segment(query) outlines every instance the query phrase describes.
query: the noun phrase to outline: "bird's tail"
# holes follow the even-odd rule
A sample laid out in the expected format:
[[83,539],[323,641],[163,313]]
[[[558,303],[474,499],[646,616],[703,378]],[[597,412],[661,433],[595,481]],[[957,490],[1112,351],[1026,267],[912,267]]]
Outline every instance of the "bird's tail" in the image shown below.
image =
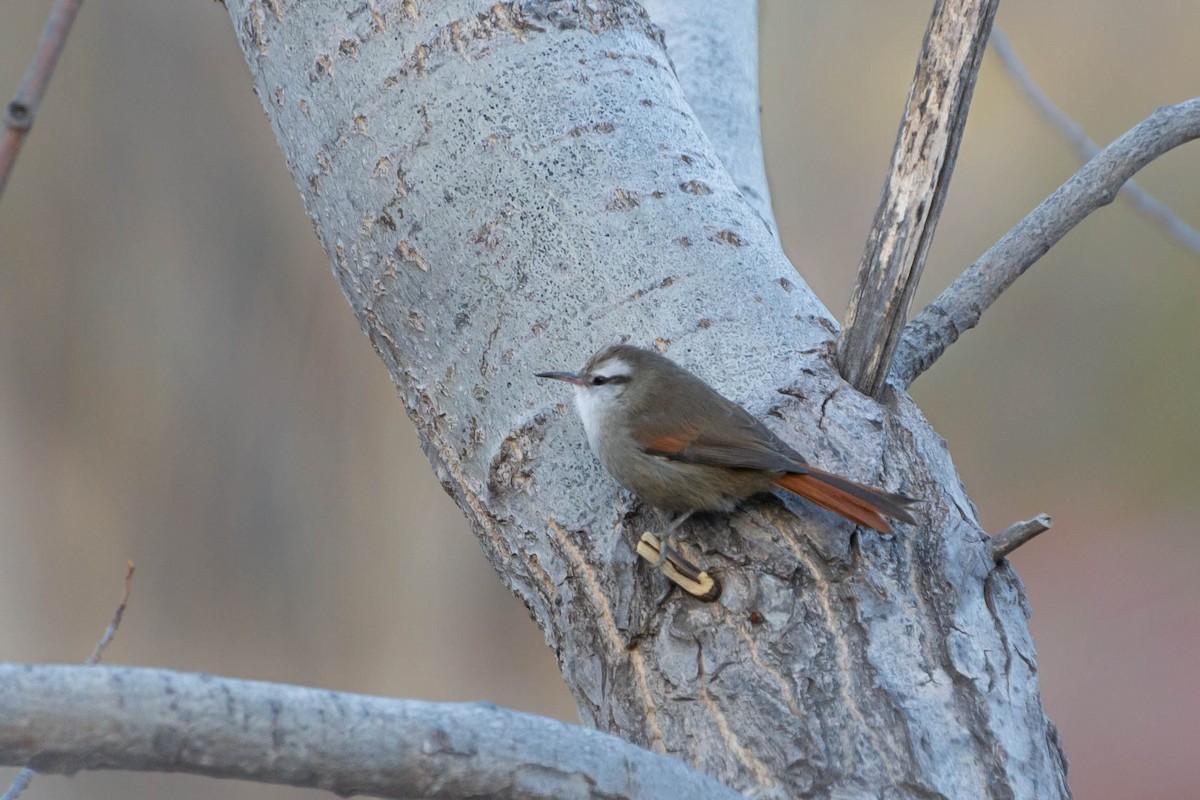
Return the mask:
[[879,532],[891,533],[891,526],[885,516],[911,524],[916,522],[906,507],[916,500],[900,494],[891,493],[851,481],[840,476],[807,466],[807,473],[787,473],[775,481],[777,485],[850,520]]

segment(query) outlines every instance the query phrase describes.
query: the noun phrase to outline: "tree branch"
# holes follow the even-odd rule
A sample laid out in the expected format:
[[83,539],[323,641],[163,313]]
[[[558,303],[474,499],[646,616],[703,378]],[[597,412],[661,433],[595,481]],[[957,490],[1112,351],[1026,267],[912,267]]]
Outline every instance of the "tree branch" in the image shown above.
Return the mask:
[[[1003,30],[995,29],[992,36],[992,49],[1018,87],[1039,113],[1072,145],[1083,163],[1100,153],[1100,147],[1088,137],[1080,125],[1072,119],[1047,96],[1035,82],[1018,57]],[[1132,206],[1158,224],[1181,245],[1200,257],[1200,233],[1185,222],[1166,205],[1141,188],[1135,181],[1130,180],[1118,191]]]
[[47,20],[37,51],[25,73],[17,93],[8,106],[4,121],[5,135],[0,144],[0,197],[2,197],[10,174],[28,132],[32,126],[47,86],[72,25],[83,0],[56,0]]
[[89,768],[188,773],[329,790],[343,796],[361,794],[391,798],[472,798],[476,797],[737,798],[741,795],[669,757],[653,754],[607,734],[485,704],[441,704],[383,698],[153,669],[0,664],[0,764],[31,764],[38,772],[68,774]]
[[1047,514],[1041,514],[1031,519],[1015,523],[990,539],[988,544],[990,553],[993,559],[998,561],[1004,558],[1016,549],[1052,527],[1052,518]]
[[982,314],[1018,277],[1091,212],[1112,202],[1121,186],[1141,168],[1173,148],[1200,137],[1200,97],[1176,105],[1158,108],[1153,114],[1117,139],[1076,173],[979,258],[905,328],[902,343],[895,357],[891,379],[905,388],[932,365],[963,333],[976,325]]
[[698,3],[693,0],[645,0],[643,4],[653,21],[664,29],[667,49],[687,100],[730,176],[746,201],[755,209],[773,235],[778,236],[778,229],[773,215],[764,164],[760,122],[760,102],[758,88],[758,21],[756,0],[739,0],[735,2]]
[[929,24],[892,155],[892,164],[875,219],[864,249],[839,342],[838,363],[842,376],[859,391],[876,397],[881,390],[923,268],[948,189],[977,76],[999,0],[938,0]]
[[[344,293],[394,379],[438,478],[472,521],[484,553],[543,628],[585,723],[674,755],[761,800],[895,791],[921,797],[1067,796],[1063,759],[1040,704],[1034,660],[1018,656],[1029,637],[1019,582],[1007,571],[987,572],[986,547],[943,443],[903,392],[884,405],[845,389],[832,358],[835,327],[727,171],[668,61],[660,30],[632,0],[445,0],[430,14],[423,4],[368,4],[352,17],[325,3],[274,4],[226,0],[259,96]],[[770,496],[693,528],[699,566],[724,587],[718,603],[673,590],[633,552],[637,536],[653,524],[599,467],[562,390],[536,385],[533,372],[576,366],[623,334],[658,347],[763,418],[818,465],[924,499],[920,536],[857,536],[811,505],[788,511]],[[997,679],[1023,689],[1018,697],[990,690]]]

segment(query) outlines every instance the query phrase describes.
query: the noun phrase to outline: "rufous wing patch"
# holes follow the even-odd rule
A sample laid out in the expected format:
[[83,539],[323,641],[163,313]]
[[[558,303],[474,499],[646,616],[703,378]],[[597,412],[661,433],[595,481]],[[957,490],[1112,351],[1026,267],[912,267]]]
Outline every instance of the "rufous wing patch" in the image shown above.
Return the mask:
[[686,431],[667,434],[648,435],[635,433],[634,438],[643,449],[650,453],[671,454],[678,453],[687,447],[695,438],[695,430],[684,430]]

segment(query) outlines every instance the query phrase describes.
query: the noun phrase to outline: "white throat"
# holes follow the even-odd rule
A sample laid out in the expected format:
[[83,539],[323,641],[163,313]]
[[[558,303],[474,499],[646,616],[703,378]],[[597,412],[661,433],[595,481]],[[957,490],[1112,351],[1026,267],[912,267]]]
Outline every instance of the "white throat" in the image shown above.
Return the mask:
[[601,451],[601,430],[611,410],[610,404],[615,402],[615,398],[599,396],[597,388],[578,386],[574,388],[574,397],[576,406],[584,427],[588,442],[593,452],[599,455]]
[[[619,408],[619,396],[626,388],[624,384],[616,382],[597,386],[589,385],[574,387],[575,403],[584,427],[589,444],[594,453],[602,455],[603,429],[611,422],[611,417]],[[593,375],[611,378],[617,376],[626,377],[630,376],[632,369],[628,363],[619,359],[615,359],[592,371]]]

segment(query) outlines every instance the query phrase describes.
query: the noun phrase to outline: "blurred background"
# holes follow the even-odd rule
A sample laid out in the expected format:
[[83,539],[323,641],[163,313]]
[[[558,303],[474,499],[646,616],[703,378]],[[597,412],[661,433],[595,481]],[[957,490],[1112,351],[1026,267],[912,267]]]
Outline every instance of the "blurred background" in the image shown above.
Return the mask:
[[[386,373],[339,292],[254,94],[227,15],[218,3],[113,0],[85,5],[0,208],[0,661],[81,662],[104,629],[118,596],[126,557],[137,563],[132,602],[106,660],[434,700],[479,699],[574,721],[574,707],[538,630],[486,564],[462,517],[434,480]],[[1012,557],[1032,600],[1044,706],[1061,730],[1075,795],[1088,798],[1181,798],[1200,793],[1198,661],[1200,657],[1200,420],[1200,262],[1120,201],[1089,218],[1041,261],[912,390],[948,444],[988,531],[1048,511],[1056,527]],[[876,204],[930,3],[763,1],[761,10],[763,119],[771,187],[787,253],[821,298],[840,316]],[[1104,144],[1161,105],[1200,95],[1200,7],[1195,4],[1012,0],[997,20],[1044,89]],[[947,205],[917,303],[922,305],[1079,166],[1069,146],[1039,119],[990,55],[985,63]],[[185,777],[94,773],[37,779],[25,798],[317,798],[326,794]],[[50,2],[7,3],[0,12],[0,97],[11,98],[34,48]],[[1137,179],[1195,226],[1200,226],[1200,143],[1151,164]]]

